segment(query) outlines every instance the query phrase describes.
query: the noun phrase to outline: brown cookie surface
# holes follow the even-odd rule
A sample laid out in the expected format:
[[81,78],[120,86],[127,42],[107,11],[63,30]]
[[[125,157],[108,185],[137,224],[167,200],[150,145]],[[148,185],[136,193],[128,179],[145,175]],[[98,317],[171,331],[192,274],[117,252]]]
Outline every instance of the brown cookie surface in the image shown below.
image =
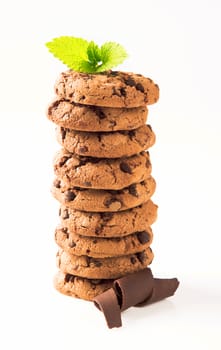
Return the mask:
[[61,127],[57,127],[57,140],[65,149],[72,153],[75,153],[81,156],[87,156],[99,158],[113,158],[128,157],[146,150],[155,144],[155,135],[152,129],[149,125],[143,125],[137,129],[128,131],[120,131],[101,133],[92,133],[76,131],[70,129],[66,129]]
[[133,184],[128,187],[121,190],[101,190],[87,189],[76,187],[68,187],[61,179],[57,178],[54,181],[52,189],[52,193],[57,200],[62,204],[70,208],[84,211],[95,212],[112,212],[126,210],[131,208],[136,207],[148,201],[151,197],[155,191],[156,183],[152,176],[149,176],[146,180],[139,183]]
[[55,84],[55,91],[57,95],[60,98],[82,104],[103,106],[112,107],[127,107],[127,108],[143,106],[157,102],[159,95],[159,87],[150,79],[138,74],[127,72],[113,71],[97,74],[92,74],[78,73],[69,69],[69,71],[61,73]]
[[95,106],[83,105],[65,100],[57,100],[57,99],[51,103],[47,110],[47,115],[49,120],[62,127],[80,131],[99,132],[104,132],[122,130],[130,130],[135,129],[145,124],[147,120],[147,116],[148,112],[147,107],[127,108],[116,108]]
[[126,158],[116,159],[107,159],[78,156],[63,149],[56,153],[54,160],[54,170],[56,175],[69,186],[74,186],[86,188],[118,190],[129,186],[134,183],[143,181],[143,180],[147,179],[151,172],[151,166],[149,154],[145,152]]
[[152,261],[154,256],[151,248],[147,248],[147,249],[141,252],[118,257],[98,258],[94,258],[86,256],[82,256],[72,255],[67,253],[60,249],[57,254],[57,265],[60,270],[65,273],[76,275],[82,277],[96,279],[112,279],[120,277],[130,273],[144,269],[146,266],[150,265]]
[[66,252],[70,254],[79,255],[77,256],[86,255],[91,257],[100,258],[111,257],[132,254],[140,252],[148,248],[152,242],[153,236],[152,229],[149,227],[147,231],[136,232],[126,236],[122,237],[109,238],[91,237],[74,234],[68,231],[67,227],[58,226],[55,232],[55,240],[58,246],[62,248]]
[[68,230],[74,234],[76,234],[93,237],[121,237],[126,236],[134,232],[144,231],[156,221],[157,217],[157,211],[158,207],[149,199],[147,202],[137,207],[119,212],[103,212],[99,213],[91,212],[87,212],[71,209],[65,206],[60,207],[59,213],[62,225],[68,228]]
[[60,271],[58,271],[54,277],[54,285],[56,289],[61,293],[70,296],[90,301],[95,297],[113,286],[113,280],[93,279],[82,278],[71,274],[66,274]]

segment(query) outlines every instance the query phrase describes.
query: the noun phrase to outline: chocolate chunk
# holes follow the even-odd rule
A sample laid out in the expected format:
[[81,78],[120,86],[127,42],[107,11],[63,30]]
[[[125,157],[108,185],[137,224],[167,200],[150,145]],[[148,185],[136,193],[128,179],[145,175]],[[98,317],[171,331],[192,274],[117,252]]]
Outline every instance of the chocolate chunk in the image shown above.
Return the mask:
[[53,183],[54,187],[59,188],[61,188],[61,181],[57,179],[55,179]]
[[136,184],[133,184],[129,186],[128,189],[129,193],[134,196],[137,197],[138,197],[138,194],[136,188]]
[[125,310],[132,306],[141,306],[150,304],[156,302],[174,295],[179,285],[179,281],[175,278],[171,279],[158,279],[153,277],[151,269],[146,268],[142,270],[115,280],[112,288],[94,298],[94,303],[104,314],[107,324],[109,328],[117,327],[121,326],[121,316],[120,312]]
[[61,230],[64,234],[68,236],[68,231],[67,227],[62,227]]
[[94,304],[98,309],[102,311],[105,317],[107,324],[109,328],[120,327],[122,326],[120,308],[116,294],[113,288],[111,288],[99,295],[94,298]]
[[72,239],[68,244],[70,248],[74,248],[76,245],[76,244]]
[[145,231],[141,231],[143,232],[138,232],[137,235],[137,237],[139,241],[141,244],[145,244],[145,243],[149,242],[150,238],[149,233]]
[[135,264],[137,260],[136,260],[135,256],[132,256],[130,259],[131,263],[134,264]]
[[84,186],[87,187],[91,187],[92,186],[91,182],[86,181],[85,183],[84,181]]
[[136,82],[134,81],[135,80],[130,77],[129,77],[125,79],[124,80],[125,84],[129,86],[136,86]]
[[101,233],[102,229],[102,227],[100,226],[98,227],[96,227],[95,230],[95,234],[98,235]]
[[111,126],[112,128],[116,126],[117,122],[116,124],[116,121],[112,121],[112,120],[108,123],[110,124],[110,128]]
[[108,222],[109,221],[113,218],[114,214],[110,212],[102,212],[104,213],[100,213],[100,216],[104,223]]
[[145,90],[144,89],[143,85],[141,83],[137,83],[136,86],[136,88],[137,90],[142,92],[143,94]]
[[64,220],[69,218],[69,214],[67,209],[65,209],[62,214],[62,219]]
[[104,204],[108,209],[109,207],[112,211],[116,211],[120,209],[122,205],[120,201],[116,198],[112,197],[113,198],[107,198],[109,199],[105,200]]
[[151,165],[151,163],[149,159],[147,159],[146,162],[146,164],[145,164],[148,169]]
[[73,201],[74,200],[76,196],[75,193],[69,190],[64,193],[65,199],[64,197],[65,201]]
[[136,255],[139,261],[143,264],[145,261],[147,257],[145,252],[144,251],[142,252],[136,253]]
[[89,264],[96,267],[101,267],[102,265],[102,263],[100,261],[93,258],[89,258]]
[[64,140],[66,136],[66,131],[62,126],[60,129],[62,141],[64,141]]
[[100,119],[105,119],[106,117],[105,113],[103,112],[101,108],[97,107],[91,107],[91,108],[99,118]]
[[88,147],[86,146],[81,146],[83,147],[79,147],[79,151],[80,153],[84,153],[88,152]]
[[65,156],[60,159],[62,160],[60,160],[58,165],[61,167],[72,157],[67,157]]
[[120,92],[122,96],[126,96],[127,95],[126,91],[124,87],[122,87],[121,89],[120,87]]
[[121,171],[125,172],[126,173],[132,174],[132,170],[128,163],[124,161],[123,160],[120,164],[120,167]]
[[75,277],[75,276],[70,274],[66,274],[65,277],[65,282],[67,283],[72,282],[73,284]]

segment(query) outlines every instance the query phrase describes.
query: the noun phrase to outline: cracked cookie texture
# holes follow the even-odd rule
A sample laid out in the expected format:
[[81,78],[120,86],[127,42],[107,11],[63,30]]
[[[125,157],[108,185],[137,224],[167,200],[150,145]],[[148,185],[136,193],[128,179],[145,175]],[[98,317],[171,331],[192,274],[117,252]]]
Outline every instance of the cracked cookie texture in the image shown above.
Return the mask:
[[149,176],[148,178],[140,183],[133,184],[128,187],[121,190],[105,190],[87,189],[76,187],[69,187],[58,178],[55,179],[53,185],[52,189],[52,193],[57,200],[68,207],[79,210],[93,212],[112,212],[126,210],[140,205],[148,201],[155,191],[156,183],[153,177]]
[[61,205],[59,213],[61,224],[68,229],[71,233],[76,234],[93,237],[124,237],[134,232],[145,231],[156,221],[158,206],[151,200],[148,201],[136,207],[126,210],[118,212],[89,212],[81,211],[69,208],[67,206]]
[[127,108],[123,107],[121,108],[105,107],[84,105],[64,100],[55,99],[49,106],[47,110],[47,115],[49,120],[62,127],[72,129],[79,131],[99,132],[103,132],[123,130],[133,130],[145,124],[147,120],[148,110],[146,106],[134,108]]
[[137,129],[128,131],[121,131],[101,133],[77,132],[77,131],[60,127],[57,128],[57,139],[61,146],[70,152],[83,156],[87,156],[99,158],[113,158],[128,157],[146,150],[155,144],[155,135],[152,129],[149,125],[143,125]]
[[69,100],[77,103],[97,106],[116,107],[124,107],[129,108],[149,105],[157,102],[159,97],[159,87],[152,80],[141,75],[129,72],[113,71],[97,74],[90,74],[80,73],[71,70],[61,73],[55,84],[55,91],[57,96],[61,99]]
[[145,231],[136,232],[126,236],[122,237],[106,238],[96,237],[88,237],[72,233],[68,228],[63,226],[58,226],[55,232],[55,240],[58,246],[68,253],[80,256],[81,255],[86,255],[90,257],[101,258],[118,256],[131,254],[140,252],[149,247],[153,239],[153,235],[152,231],[150,227]]
[[150,247],[138,253],[112,257],[102,258],[96,258],[90,257],[86,255],[79,256],[65,252],[64,250],[60,249],[57,254],[57,266],[62,272],[71,274],[76,275],[82,277],[100,279],[114,279],[143,269],[147,266],[151,264],[154,255]]
[[112,159],[106,158],[99,158],[78,156],[63,149],[56,153],[54,160],[54,170],[56,175],[64,182],[70,186],[74,186],[86,188],[101,189],[121,189],[129,186],[134,183],[143,181],[149,177],[152,169],[148,152],[143,152],[127,158],[116,158]]

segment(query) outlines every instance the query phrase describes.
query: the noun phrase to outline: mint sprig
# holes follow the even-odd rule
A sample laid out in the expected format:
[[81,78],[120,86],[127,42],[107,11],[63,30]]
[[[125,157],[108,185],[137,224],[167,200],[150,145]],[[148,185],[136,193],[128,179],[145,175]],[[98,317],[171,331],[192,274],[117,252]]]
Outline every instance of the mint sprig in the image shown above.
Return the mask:
[[112,69],[114,67],[120,64],[128,57],[127,53],[124,48],[120,44],[113,42],[106,42],[100,47],[93,41],[88,41],[84,39],[75,37],[67,36],[60,36],[62,37],[55,38],[51,41],[46,43],[46,46],[53,55],[60,60],[71,69],[78,72],[91,73],[97,73]]

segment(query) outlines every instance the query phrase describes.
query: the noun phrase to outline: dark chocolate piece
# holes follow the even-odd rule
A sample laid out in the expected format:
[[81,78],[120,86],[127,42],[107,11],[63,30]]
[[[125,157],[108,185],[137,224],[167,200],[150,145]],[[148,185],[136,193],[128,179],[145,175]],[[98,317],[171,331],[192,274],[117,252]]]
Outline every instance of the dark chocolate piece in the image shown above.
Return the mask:
[[122,326],[121,317],[121,312],[117,297],[113,288],[111,288],[99,295],[94,298],[94,303],[97,308],[102,311],[105,317],[107,324],[109,328],[117,327],[121,327]]
[[179,285],[179,281],[175,278],[171,279],[162,279],[154,278],[150,268],[146,268],[142,270],[115,280],[112,288],[97,296],[94,300],[95,305],[103,312],[106,319],[107,324],[109,328],[117,327],[121,327],[121,316],[120,312],[125,310],[132,306],[144,306],[164,299],[173,295],[176,291]]

